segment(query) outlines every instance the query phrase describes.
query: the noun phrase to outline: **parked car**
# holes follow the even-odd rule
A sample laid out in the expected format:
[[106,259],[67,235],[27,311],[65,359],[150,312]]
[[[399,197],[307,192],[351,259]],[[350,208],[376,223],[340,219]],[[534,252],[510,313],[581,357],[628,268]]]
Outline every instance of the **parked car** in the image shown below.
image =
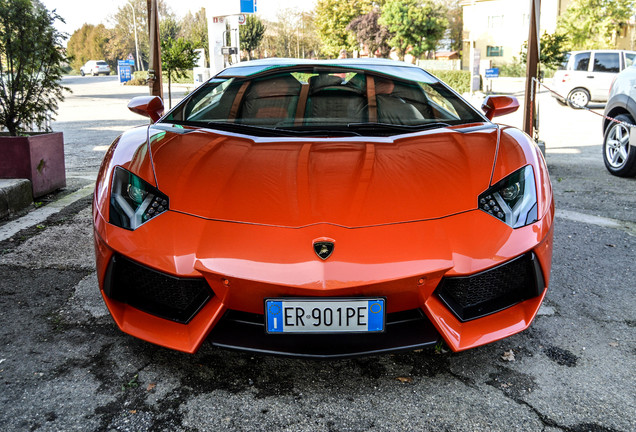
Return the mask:
[[90,74],[96,76],[100,74],[109,75],[111,71],[110,67],[106,61],[102,60],[89,60],[85,65],[80,68],[80,72],[81,76],[85,76],[86,74]]
[[431,346],[443,339],[454,352],[490,343],[526,329],[537,314],[550,280],[554,202],[546,164],[536,143],[520,130],[491,123],[493,117],[515,111],[520,104],[510,96],[491,96],[485,100],[482,114],[435,77],[413,65],[381,59],[348,59],[327,61],[268,59],[240,63],[224,70],[192,92],[164,116],[161,98],[148,96],[135,97],[128,106],[134,112],[150,117],[153,124],[134,128],[118,137],[105,155],[96,183],[93,212],[97,273],[103,298],[119,329],[134,336],[176,350],[194,352],[206,341],[220,347],[291,356],[339,358]]
[[611,174],[623,177],[631,177],[636,176],[636,147],[630,140],[632,131],[629,125],[636,125],[636,66],[630,66],[617,76],[611,88],[608,102],[605,109],[605,115],[624,123],[613,122],[605,118],[603,124],[603,158],[606,167]]
[[587,50],[568,52],[562,69],[556,71],[553,80],[553,89],[563,97],[552,94],[562,104],[568,103],[572,108],[585,107],[590,102],[606,102],[611,84],[618,73],[633,64],[636,57],[636,51],[614,50]]

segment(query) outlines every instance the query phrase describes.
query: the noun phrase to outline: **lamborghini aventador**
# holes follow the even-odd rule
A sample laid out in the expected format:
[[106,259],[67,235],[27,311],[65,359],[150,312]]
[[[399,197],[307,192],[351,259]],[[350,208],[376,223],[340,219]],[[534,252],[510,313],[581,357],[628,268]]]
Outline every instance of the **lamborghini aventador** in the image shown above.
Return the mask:
[[518,129],[493,123],[491,118],[517,110],[517,100],[503,95],[486,98],[480,113],[436,77],[413,65],[386,60],[358,59],[323,61],[272,59],[241,63],[227,68],[196,89],[165,115],[160,97],[135,97],[129,104],[130,110],[151,118],[151,124],[132,129],[115,140],[104,157],[94,195],[94,234],[100,292],[116,324],[126,333],[164,347],[194,353],[204,342],[223,347],[271,354],[310,357],[345,357],[419,348],[443,341],[456,352],[502,339],[526,329],[536,315],[549,284],[552,250],[554,202],[546,164],[533,140]]

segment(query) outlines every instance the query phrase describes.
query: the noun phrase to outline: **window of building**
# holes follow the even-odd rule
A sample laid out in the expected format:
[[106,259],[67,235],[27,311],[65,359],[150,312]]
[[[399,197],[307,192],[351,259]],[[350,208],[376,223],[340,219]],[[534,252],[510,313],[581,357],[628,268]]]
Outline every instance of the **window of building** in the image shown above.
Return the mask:
[[495,28],[501,28],[503,25],[503,20],[504,16],[502,15],[496,15],[494,16],[489,16],[488,19],[488,28],[494,29]]
[[503,56],[503,47],[501,46],[487,46],[486,56],[489,57],[499,57]]
[[596,72],[605,72],[616,73],[620,72],[620,60],[619,53],[595,53],[593,71]]

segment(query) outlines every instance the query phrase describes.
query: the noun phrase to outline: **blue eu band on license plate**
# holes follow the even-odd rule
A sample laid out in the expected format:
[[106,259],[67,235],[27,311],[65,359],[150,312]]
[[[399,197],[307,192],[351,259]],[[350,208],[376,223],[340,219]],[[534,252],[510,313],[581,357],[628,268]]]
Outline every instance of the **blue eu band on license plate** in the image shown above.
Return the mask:
[[345,333],[368,332],[384,332],[385,318],[385,299],[381,298],[363,299],[269,299],[265,301],[266,328],[268,333]]

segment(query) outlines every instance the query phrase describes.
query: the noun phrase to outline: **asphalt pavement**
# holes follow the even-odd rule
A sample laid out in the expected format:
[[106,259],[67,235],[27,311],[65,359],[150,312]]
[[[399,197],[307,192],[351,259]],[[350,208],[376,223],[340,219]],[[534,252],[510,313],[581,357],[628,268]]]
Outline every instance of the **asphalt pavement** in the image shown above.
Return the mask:
[[[119,133],[146,120],[127,111],[125,104],[132,95],[147,93],[145,88],[119,86],[113,77],[75,77],[64,80],[73,91],[62,104],[54,129],[64,131],[69,188],[63,204],[48,204],[24,217],[0,224],[0,431],[447,431],[636,431],[636,303],[634,293],[636,286],[636,179],[621,179],[608,174],[601,159],[601,119],[590,113],[561,106],[546,93],[540,93],[540,137],[544,142],[557,205],[552,276],[546,299],[538,317],[527,331],[495,343],[461,353],[433,349],[348,360],[314,361],[259,356],[205,346],[195,355],[174,352],[127,336],[117,329],[100,298],[95,275],[91,233],[90,188],[106,148]],[[522,88],[512,81],[500,81],[493,89],[512,94]],[[501,118],[502,123],[520,125],[521,112]]]

